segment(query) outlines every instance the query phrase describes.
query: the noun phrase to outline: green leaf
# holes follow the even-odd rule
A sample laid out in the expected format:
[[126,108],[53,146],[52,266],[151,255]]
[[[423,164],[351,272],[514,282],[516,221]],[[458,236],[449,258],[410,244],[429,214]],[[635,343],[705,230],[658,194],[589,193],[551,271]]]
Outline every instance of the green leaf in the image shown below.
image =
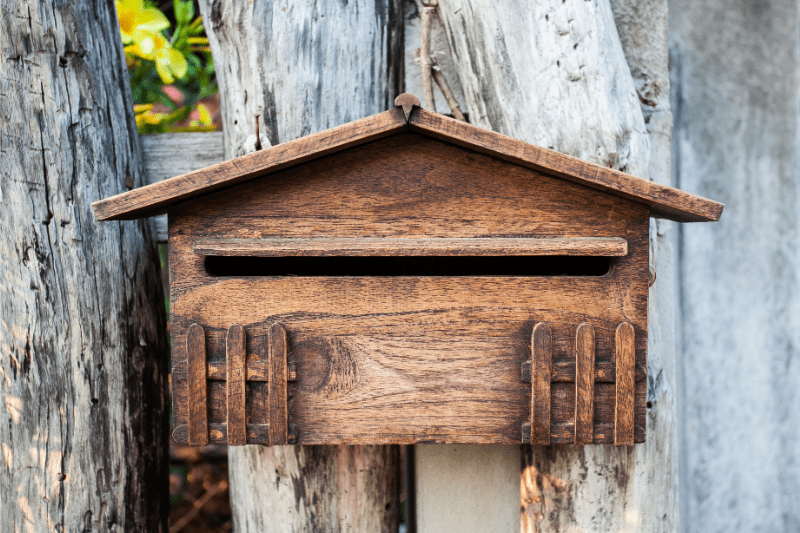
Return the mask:
[[194,16],[194,5],[193,1],[174,0],[173,7],[175,18],[179,26],[185,26],[191,23],[192,19]]

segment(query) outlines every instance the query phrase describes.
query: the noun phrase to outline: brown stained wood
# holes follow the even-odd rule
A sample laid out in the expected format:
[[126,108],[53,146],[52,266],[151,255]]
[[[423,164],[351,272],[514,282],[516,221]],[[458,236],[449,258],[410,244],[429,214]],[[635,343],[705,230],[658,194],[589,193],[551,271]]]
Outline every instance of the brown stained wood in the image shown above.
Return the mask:
[[[551,439],[550,444],[572,444],[574,441],[574,422],[567,422],[565,421],[552,424],[551,429]],[[593,439],[592,444],[614,444],[614,423],[602,422],[604,423],[595,423],[593,427]],[[634,434],[634,443],[645,443],[645,429],[643,425],[636,424]]]
[[406,119],[400,107],[375,115],[290,141],[228,161],[94,202],[92,206],[97,220],[126,220],[152,216],[164,212],[170,206],[181,201],[247,180],[258,176],[312,160],[393,134],[407,129]]
[[[269,424],[247,424],[246,429],[246,438],[248,443],[253,444],[269,444]],[[209,426],[209,444],[230,444],[230,437],[227,424],[219,423],[211,423]],[[176,442],[185,442],[188,437],[188,426],[184,424],[175,427],[172,435]]]
[[420,108],[415,108],[408,121],[410,130],[421,133],[555,176],[648,205],[651,209],[652,216],[683,222],[719,221],[724,206],[719,203],[670,187],[536,146]]
[[246,332],[242,325],[234,324],[229,329],[227,334],[226,349],[227,408],[227,441],[229,445],[246,445],[246,432],[245,427],[246,423],[245,402],[245,354]]
[[596,256],[619,257],[627,254],[627,240],[617,237],[588,237],[554,238],[440,238],[436,239],[416,238],[412,239],[394,238],[292,238],[266,239],[200,239],[194,245],[194,253],[205,256],[239,256],[262,257],[302,256],[315,257],[340,256],[552,256]]
[[269,372],[268,392],[270,436],[270,444],[275,445],[288,444],[288,416],[287,393],[287,336],[285,328],[280,323],[273,323],[269,331]]
[[551,406],[551,392],[550,388],[552,353],[552,335],[550,326],[546,323],[540,322],[535,325],[531,338],[532,368],[531,421],[531,444],[548,445],[550,442]]
[[595,352],[595,335],[594,328],[589,324],[583,323],[578,328],[576,334],[575,393],[576,398],[575,409],[575,436],[574,443],[579,444],[585,444],[592,443],[594,438],[593,434],[594,426],[593,418],[594,414],[594,392],[595,372],[594,368]]
[[406,120],[408,120],[412,110],[415,107],[420,107],[420,102],[418,98],[414,95],[409,93],[402,93],[395,98],[394,103],[396,107],[402,107]]
[[719,219],[724,206],[719,203],[666,186],[536,146],[419,108],[413,108],[407,124],[403,108],[398,107],[391,110],[199,170],[92,203],[97,220],[133,219],[160,214],[176,203],[210,193],[216,190],[275,172],[365,144],[390,135],[410,130],[585,186],[641,203],[650,207],[652,216],[684,222],[714,221]]
[[[648,253],[648,207],[431,139],[403,133],[212,194],[200,202],[187,202],[170,213],[170,271],[172,283],[172,333],[181,336],[194,321],[206,327],[210,369],[224,360],[225,333],[232,322],[247,327],[249,365],[264,363],[267,351],[250,347],[267,338],[271,325],[277,321],[292,333],[288,357],[297,367],[297,382],[291,387],[287,408],[298,429],[298,444],[520,443],[522,425],[531,419],[531,386],[520,379],[520,365],[531,358],[531,331],[537,322],[548,322],[552,331],[551,429],[570,423],[574,437],[575,401],[575,332],[580,323],[591,323],[596,333],[594,424],[614,424],[614,339],[616,326],[628,320],[636,329],[636,427],[645,426]],[[289,238],[374,239],[379,238],[414,239],[615,237],[627,241],[629,253],[616,259],[609,275],[594,277],[432,277],[400,278],[294,277],[214,278],[205,273],[204,257],[194,252],[195,243],[204,239]],[[175,425],[186,424],[184,352],[174,345]],[[225,382],[210,381],[209,423],[225,423]],[[252,380],[248,385],[248,417],[270,403],[251,386],[269,384]],[[604,434],[595,434],[595,442],[603,442]]]
[[[576,363],[573,361],[555,361],[552,366],[552,382],[565,382],[574,383],[576,380]],[[615,376],[615,364],[611,361],[603,361],[594,363],[594,382],[613,383],[616,381]],[[526,383],[531,383],[531,364],[529,361],[523,363],[521,367],[521,380]],[[635,368],[635,382],[646,380],[647,372],[644,364],[637,362]]]
[[189,428],[188,441],[190,445],[204,445],[208,443],[208,431],[207,418],[208,414],[207,395],[206,366],[205,334],[203,328],[197,324],[192,324],[186,334],[186,346],[188,373],[188,424]]
[[[516,396],[525,397],[524,390],[503,396],[505,409],[519,412],[520,416],[510,417],[517,426],[504,429],[505,422],[501,415],[502,409],[495,412],[490,409],[472,410],[470,404],[478,405],[492,402],[502,394],[501,387],[493,387],[486,380],[476,385],[472,395],[466,397],[451,383],[446,384],[446,391],[434,394],[435,388],[431,388],[426,401],[413,394],[399,394],[385,387],[375,393],[391,395],[388,400],[374,399],[372,404],[366,403],[361,394],[341,393],[340,403],[325,402],[322,395],[314,396],[313,405],[319,407],[316,411],[341,408],[349,413],[346,417],[336,418],[326,417],[321,422],[313,416],[303,416],[300,427],[303,431],[299,435],[299,444],[321,444],[327,442],[350,444],[408,444],[417,442],[496,444],[511,444],[530,439],[530,402],[517,402],[513,400]],[[575,388],[574,384],[552,383],[551,388],[551,444],[573,443],[574,437]],[[615,404],[615,384],[598,384],[595,394],[594,444],[613,444]],[[645,442],[647,383],[636,383],[634,412],[635,420],[634,443]],[[218,424],[224,425],[226,414],[224,384],[217,388],[211,387],[210,394],[213,398],[209,405],[210,416],[209,427]],[[450,415],[425,414],[432,407],[448,401],[448,396],[455,397],[448,407]],[[337,387],[347,390],[348,384],[341,381],[342,374],[337,372],[329,376],[339,381],[323,392],[330,396]],[[248,435],[248,444],[270,444],[265,433],[264,440],[254,440]],[[482,413],[491,418],[490,422],[484,425],[482,420],[474,420]],[[436,374],[442,383],[446,383],[446,370]],[[186,401],[182,393],[174,398],[176,405]],[[356,425],[358,433],[336,425]],[[358,415],[361,410],[366,411],[369,424]],[[292,407],[292,418],[297,418],[297,402]],[[521,435],[520,429],[527,425],[526,436]],[[182,418],[175,423],[176,427],[186,423]],[[266,419],[251,423],[267,424]],[[369,383],[362,379],[362,384],[369,388]],[[444,416],[449,416],[452,420],[440,420]],[[322,378],[314,374],[315,381]],[[493,367],[487,374],[496,372]],[[181,433],[175,433],[176,441]],[[507,387],[504,379],[501,386]]]
[[[267,361],[247,361],[245,366],[246,368],[246,381],[267,382],[269,373],[269,365]],[[225,381],[227,378],[226,364],[218,362],[207,362],[207,379]],[[296,380],[296,369],[293,369],[291,363],[288,370],[288,376],[287,380],[291,382]]]
[[614,444],[618,446],[628,446],[634,444],[634,386],[635,334],[633,326],[626,322],[619,325],[616,332],[616,368],[617,368],[614,439]]

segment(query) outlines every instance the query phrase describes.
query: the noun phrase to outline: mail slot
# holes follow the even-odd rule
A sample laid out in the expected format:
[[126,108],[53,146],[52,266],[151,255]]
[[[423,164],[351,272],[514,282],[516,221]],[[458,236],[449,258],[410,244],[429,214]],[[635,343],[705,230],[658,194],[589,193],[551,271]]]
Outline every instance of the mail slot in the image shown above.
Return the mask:
[[402,94],[393,110],[95,203],[97,219],[128,219],[168,212],[174,438],[181,443],[273,444],[560,443],[632,445],[646,438],[647,359],[650,216],[686,222],[718,220],[722,204],[518,141],[420,109],[412,96]]

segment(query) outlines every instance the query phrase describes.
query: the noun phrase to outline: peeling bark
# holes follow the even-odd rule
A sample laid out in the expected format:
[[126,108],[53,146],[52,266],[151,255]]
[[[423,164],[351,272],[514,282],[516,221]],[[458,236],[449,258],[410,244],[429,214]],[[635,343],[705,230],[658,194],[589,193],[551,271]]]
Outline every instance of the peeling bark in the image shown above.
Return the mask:
[[[210,40],[220,86],[226,157],[231,158],[254,149],[256,142],[256,123],[258,119],[261,144],[267,147],[389,109],[400,90],[402,71],[402,10],[400,1],[302,2],[223,2],[219,0],[201,0],[200,5]],[[399,500],[399,448],[384,446],[247,446],[230,448],[231,499],[236,531],[397,531]]]
[[0,6],[0,217],[4,237],[0,242],[0,399],[0,531],[166,531],[168,507],[167,480],[167,371],[166,320],[151,222],[96,223],[90,202],[123,192],[126,176],[142,186],[144,175],[126,71],[113,1],[56,2],[4,0]]

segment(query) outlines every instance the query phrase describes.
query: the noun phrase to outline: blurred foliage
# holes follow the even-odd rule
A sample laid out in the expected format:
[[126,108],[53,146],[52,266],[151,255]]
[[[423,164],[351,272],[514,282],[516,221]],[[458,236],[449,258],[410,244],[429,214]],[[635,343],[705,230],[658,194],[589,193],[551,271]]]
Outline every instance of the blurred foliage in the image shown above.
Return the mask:
[[[197,101],[215,94],[218,90],[208,40],[205,36],[201,17],[195,17],[195,5],[193,1],[172,0],[172,22],[162,10],[164,6],[159,6],[150,0],[117,0],[116,4],[120,27],[121,38],[124,45],[132,90],[137,127],[141,133],[157,133],[175,131],[211,131],[215,129],[208,109]],[[184,122],[192,116],[188,126],[177,127],[175,123]],[[168,32],[174,21],[174,32]]]

